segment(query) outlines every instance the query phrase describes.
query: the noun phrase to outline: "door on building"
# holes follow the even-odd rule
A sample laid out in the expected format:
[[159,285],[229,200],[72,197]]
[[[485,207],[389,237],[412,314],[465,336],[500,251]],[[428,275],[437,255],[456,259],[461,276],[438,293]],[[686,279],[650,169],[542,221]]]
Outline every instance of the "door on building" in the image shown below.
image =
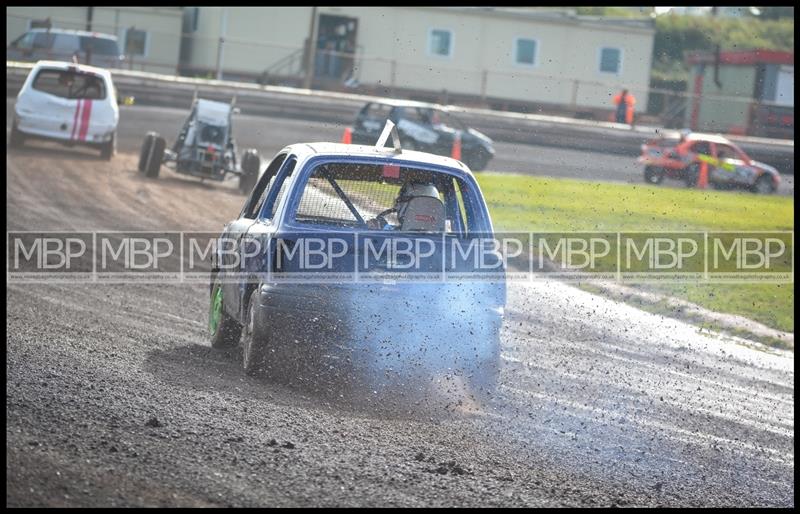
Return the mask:
[[318,23],[317,46],[315,61],[315,77],[346,81],[353,78],[355,60],[356,38],[358,23],[357,18],[324,14],[320,14]]

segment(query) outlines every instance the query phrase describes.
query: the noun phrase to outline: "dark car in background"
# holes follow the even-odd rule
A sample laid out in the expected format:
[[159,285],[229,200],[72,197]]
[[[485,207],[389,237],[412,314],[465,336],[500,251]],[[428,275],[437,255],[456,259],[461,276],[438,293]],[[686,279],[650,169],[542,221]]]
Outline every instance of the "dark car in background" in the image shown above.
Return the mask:
[[91,65],[103,68],[120,68],[125,60],[124,56],[119,47],[118,41],[116,36],[94,32],[51,28],[53,29],[36,28],[28,31],[13,41],[7,48],[7,60],[12,61],[35,62],[41,60],[51,60],[72,62],[74,56],[78,63]]
[[[396,124],[401,139],[403,149],[422,151],[439,155],[458,158],[474,171],[484,170],[495,153],[492,140],[478,131],[467,126],[455,117],[448,108],[428,103],[408,101],[382,101],[367,103],[359,112],[354,125],[352,135],[352,144],[373,144],[380,134],[388,118]],[[460,156],[452,154],[457,137],[460,137]]]

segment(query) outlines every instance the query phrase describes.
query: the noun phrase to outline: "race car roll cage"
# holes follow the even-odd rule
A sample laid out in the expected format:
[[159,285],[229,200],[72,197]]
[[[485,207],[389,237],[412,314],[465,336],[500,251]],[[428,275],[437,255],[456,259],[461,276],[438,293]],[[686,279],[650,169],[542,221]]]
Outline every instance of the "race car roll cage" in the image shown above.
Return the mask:
[[[236,143],[232,136],[232,114],[237,112],[235,94],[231,101],[226,126],[213,125],[199,121],[197,114],[198,98],[197,91],[195,90],[190,113],[184,122],[180,132],[171,149],[165,150],[163,161],[164,165],[171,168],[180,173],[184,173],[204,179],[223,180],[230,174],[235,175],[240,175],[244,173],[239,166]],[[218,158],[214,158],[217,153],[210,142],[205,148],[200,147],[200,140],[203,129],[210,126],[220,127],[223,131],[221,147]],[[181,158],[181,151],[185,148],[184,144],[193,122],[195,126],[195,134],[188,149],[189,158]],[[211,168],[210,174],[202,170]],[[210,160],[207,156],[212,156]]]

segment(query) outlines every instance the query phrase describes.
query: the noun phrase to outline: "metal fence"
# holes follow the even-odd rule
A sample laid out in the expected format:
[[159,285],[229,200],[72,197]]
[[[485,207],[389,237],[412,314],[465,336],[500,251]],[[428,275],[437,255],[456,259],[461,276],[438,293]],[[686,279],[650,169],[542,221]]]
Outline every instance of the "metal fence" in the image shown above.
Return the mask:
[[[424,64],[400,58],[394,59],[371,54],[362,46],[356,46],[352,52],[325,50],[308,51],[308,42],[302,46],[229,37],[213,37],[190,33],[176,33],[147,29],[147,44],[143,55],[132,52],[126,40],[127,28],[118,24],[94,23],[92,29],[117,35],[125,56],[122,67],[132,70],[244,81],[275,85],[302,86],[308,72],[313,73],[312,88],[359,92],[430,100],[445,103],[457,103],[613,121],[613,97],[624,87],[636,97],[637,120],[674,128],[687,127],[698,104],[712,101],[717,109],[732,119],[742,120],[724,127],[692,127],[781,137],[793,137],[793,107],[741,97],[708,94],[696,95],[690,92],[610,80],[601,81],[584,77],[548,74],[534,69],[474,69],[460,68],[447,63]],[[51,19],[53,28],[86,29],[86,20]],[[31,19],[10,14],[6,18]]]

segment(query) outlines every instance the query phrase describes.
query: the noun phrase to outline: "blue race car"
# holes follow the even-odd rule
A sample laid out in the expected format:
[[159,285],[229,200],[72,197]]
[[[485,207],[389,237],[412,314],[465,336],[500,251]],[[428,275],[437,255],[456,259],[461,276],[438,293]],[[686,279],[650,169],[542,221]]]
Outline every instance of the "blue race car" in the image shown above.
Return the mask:
[[[376,146],[317,143],[289,145],[278,153],[261,175],[237,219],[227,224],[217,243],[212,262],[209,326],[214,348],[241,348],[243,368],[249,374],[263,372],[305,382],[326,373],[351,385],[363,385],[371,391],[452,377],[478,396],[491,395],[498,376],[500,333],[506,296],[505,264],[492,242],[493,228],[481,191],[470,170],[460,161],[421,152],[402,150],[390,121]],[[383,148],[390,132],[395,134],[395,147]]]

